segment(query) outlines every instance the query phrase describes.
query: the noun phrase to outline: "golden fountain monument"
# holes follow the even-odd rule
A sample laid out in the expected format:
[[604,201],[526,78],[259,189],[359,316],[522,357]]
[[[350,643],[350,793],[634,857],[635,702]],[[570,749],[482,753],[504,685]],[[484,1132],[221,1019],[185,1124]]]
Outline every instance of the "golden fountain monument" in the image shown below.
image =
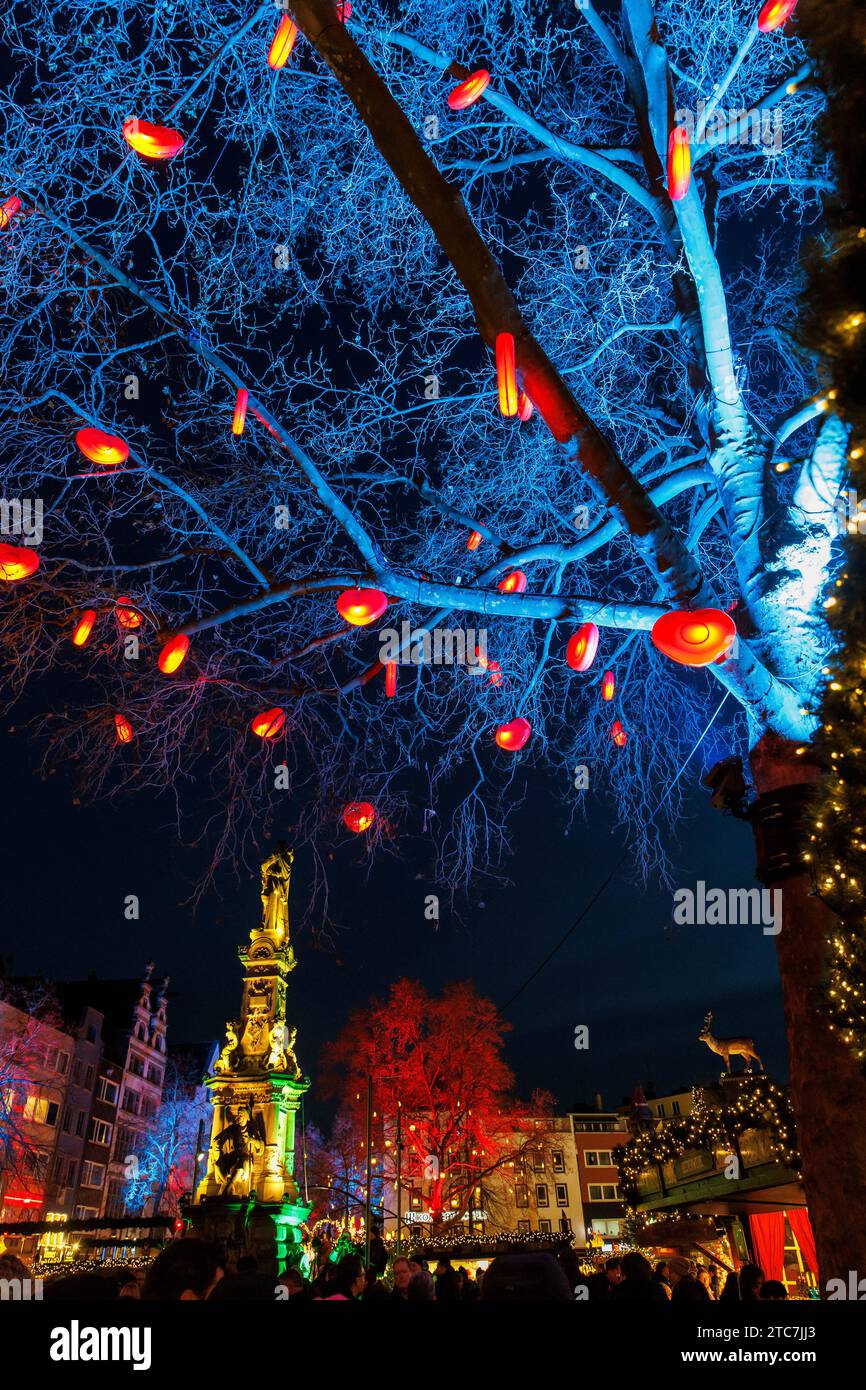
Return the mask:
[[287,1023],[287,980],[297,961],[290,940],[288,902],[294,853],[281,844],[261,865],[262,921],[251,931],[249,944],[237,948],[244,971],[240,1016],[226,1023],[226,1042],[207,1080],[213,1112],[206,1171],[197,1188],[189,1215],[195,1233],[222,1241],[231,1253],[256,1255],[262,1272],[281,1271],[301,1258],[300,1228],[312,1209],[300,1199],[294,1175],[296,1115],[311,1081],[303,1074],[295,1053],[297,1029]]

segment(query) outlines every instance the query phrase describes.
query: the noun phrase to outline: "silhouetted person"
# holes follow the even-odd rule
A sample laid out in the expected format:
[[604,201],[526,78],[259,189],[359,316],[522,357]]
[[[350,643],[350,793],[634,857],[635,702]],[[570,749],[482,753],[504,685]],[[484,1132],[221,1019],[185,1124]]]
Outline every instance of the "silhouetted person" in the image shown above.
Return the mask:
[[217,1243],[193,1237],[183,1237],[172,1241],[157,1257],[148,1271],[142,1293],[142,1299],[149,1300],[185,1301],[206,1299],[225,1274],[225,1259],[222,1249]]
[[550,1252],[527,1253],[513,1252],[498,1256],[492,1261],[484,1275],[481,1295],[482,1301],[552,1301],[573,1301],[574,1295],[562,1267]]
[[612,1295],[613,1301],[617,1303],[667,1301],[667,1296],[660,1284],[654,1277],[652,1267],[647,1259],[638,1252],[630,1252],[621,1259],[621,1281],[615,1288]]
[[437,1301],[460,1301],[460,1286],[458,1277],[449,1260],[442,1257],[438,1262],[436,1268],[435,1292]]
[[701,1303],[710,1301],[710,1296],[708,1291],[695,1275],[689,1274],[684,1276],[679,1280],[672,1293],[672,1301],[677,1302],[684,1302]]
[[763,1271],[757,1266],[753,1264],[746,1264],[741,1267],[738,1277],[739,1296],[741,1301],[758,1301],[764,1278]]
[[669,1274],[668,1262],[665,1260],[661,1260],[656,1263],[653,1277],[655,1281],[661,1285],[665,1293],[667,1298],[670,1298],[672,1290]]
[[780,1301],[787,1299],[788,1295],[786,1287],[781,1281],[775,1280],[765,1280],[761,1286],[759,1297],[760,1301]]
[[435,1297],[434,1281],[428,1270],[419,1268],[412,1274],[407,1287],[407,1301],[433,1301]]
[[79,1272],[52,1279],[43,1286],[43,1299],[47,1301],[117,1301],[120,1293],[120,1280],[115,1276],[93,1272]]
[[366,1273],[363,1261],[358,1254],[345,1255],[339,1262],[328,1291],[323,1295],[324,1301],[354,1301],[360,1298],[366,1287]]
[[388,1251],[381,1233],[381,1225],[372,1223],[369,1256],[369,1267],[375,1278],[380,1278],[387,1268],[388,1260]]
[[593,1301],[609,1299],[622,1278],[622,1260],[618,1257],[611,1257],[606,1261],[603,1269],[589,1276],[585,1281],[588,1291],[588,1300]]

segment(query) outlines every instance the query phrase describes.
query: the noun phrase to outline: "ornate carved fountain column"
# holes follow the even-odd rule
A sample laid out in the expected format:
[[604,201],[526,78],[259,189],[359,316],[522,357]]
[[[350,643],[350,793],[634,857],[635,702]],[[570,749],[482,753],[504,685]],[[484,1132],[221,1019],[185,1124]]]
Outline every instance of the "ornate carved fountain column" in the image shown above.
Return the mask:
[[249,944],[238,947],[244,974],[240,1015],[226,1023],[226,1043],[206,1082],[214,1109],[205,1175],[199,1185],[191,1213],[192,1224],[199,1233],[223,1240],[233,1252],[255,1253],[263,1268],[275,1261],[275,1271],[295,1262],[300,1254],[300,1226],[310,1213],[310,1206],[301,1202],[294,1176],[296,1114],[310,1082],[301,1069],[295,1053],[297,1030],[287,1022],[287,980],[297,963],[290,941],[288,901],[294,853],[281,845],[262,863],[262,921],[251,931]]

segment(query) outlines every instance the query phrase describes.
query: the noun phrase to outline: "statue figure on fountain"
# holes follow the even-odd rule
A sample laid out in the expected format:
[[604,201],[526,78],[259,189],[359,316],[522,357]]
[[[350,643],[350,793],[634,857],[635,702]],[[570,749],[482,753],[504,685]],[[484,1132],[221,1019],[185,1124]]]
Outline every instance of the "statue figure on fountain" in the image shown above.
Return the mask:
[[293,962],[294,953],[289,941],[289,914],[288,903],[294,854],[281,841],[275,850],[261,865],[262,929],[274,935],[281,946],[288,947],[290,956]]

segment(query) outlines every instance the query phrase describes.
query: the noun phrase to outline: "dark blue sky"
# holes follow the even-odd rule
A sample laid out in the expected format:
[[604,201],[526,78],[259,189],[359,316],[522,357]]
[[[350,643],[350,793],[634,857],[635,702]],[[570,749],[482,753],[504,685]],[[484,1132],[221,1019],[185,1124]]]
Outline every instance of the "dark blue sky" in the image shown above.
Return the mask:
[[[18,974],[41,970],[53,977],[135,975],[149,957],[173,977],[169,1035],[174,1042],[217,1037],[239,1003],[240,969],[236,951],[260,912],[257,876],[208,895],[195,913],[184,905],[201,865],[194,852],[179,847],[165,811],[140,794],[112,807],[75,807],[62,769],[44,784],[31,773],[32,752],[19,735],[0,739],[7,813],[2,838],[2,914],[0,950]],[[711,1078],[719,1068],[696,1036],[709,1007],[718,1033],[751,1033],[771,1073],[785,1075],[785,1051],[773,940],[754,927],[671,927],[672,896],[657,885],[639,886],[622,869],[560,951],[509,1009],[508,1054],[524,1096],[537,1087],[551,1089],[563,1107],[600,1089],[607,1103],[617,1103],[639,1081],[653,1081],[658,1092]],[[424,917],[424,897],[431,890],[416,840],[404,859],[386,858],[368,879],[353,846],[334,866],[332,914],[345,925],[333,951],[316,947],[309,933],[295,936],[300,965],[293,976],[289,1010],[299,1026],[300,1060],[315,1075],[321,1044],[341,1027],[349,1011],[402,975],[418,977],[434,990],[451,979],[468,977],[499,1004],[510,998],[567,930],[623,851],[604,802],[566,838],[561,829],[561,810],[539,777],[516,819],[510,888],[480,891],[479,901],[463,923],[450,919],[446,904],[437,930]],[[702,877],[710,886],[755,886],[750,828],[711,809],[698,788],[676,852],[677,883],[686,887]],[[298,919],[310,871],[302,853],[296,862],[291,904]],[[124,920],[124,897],[133,892],[141,898],[141,922]],[[579,1023],[590,1026],[590,1051],[574,1050],[574,1029]]]

